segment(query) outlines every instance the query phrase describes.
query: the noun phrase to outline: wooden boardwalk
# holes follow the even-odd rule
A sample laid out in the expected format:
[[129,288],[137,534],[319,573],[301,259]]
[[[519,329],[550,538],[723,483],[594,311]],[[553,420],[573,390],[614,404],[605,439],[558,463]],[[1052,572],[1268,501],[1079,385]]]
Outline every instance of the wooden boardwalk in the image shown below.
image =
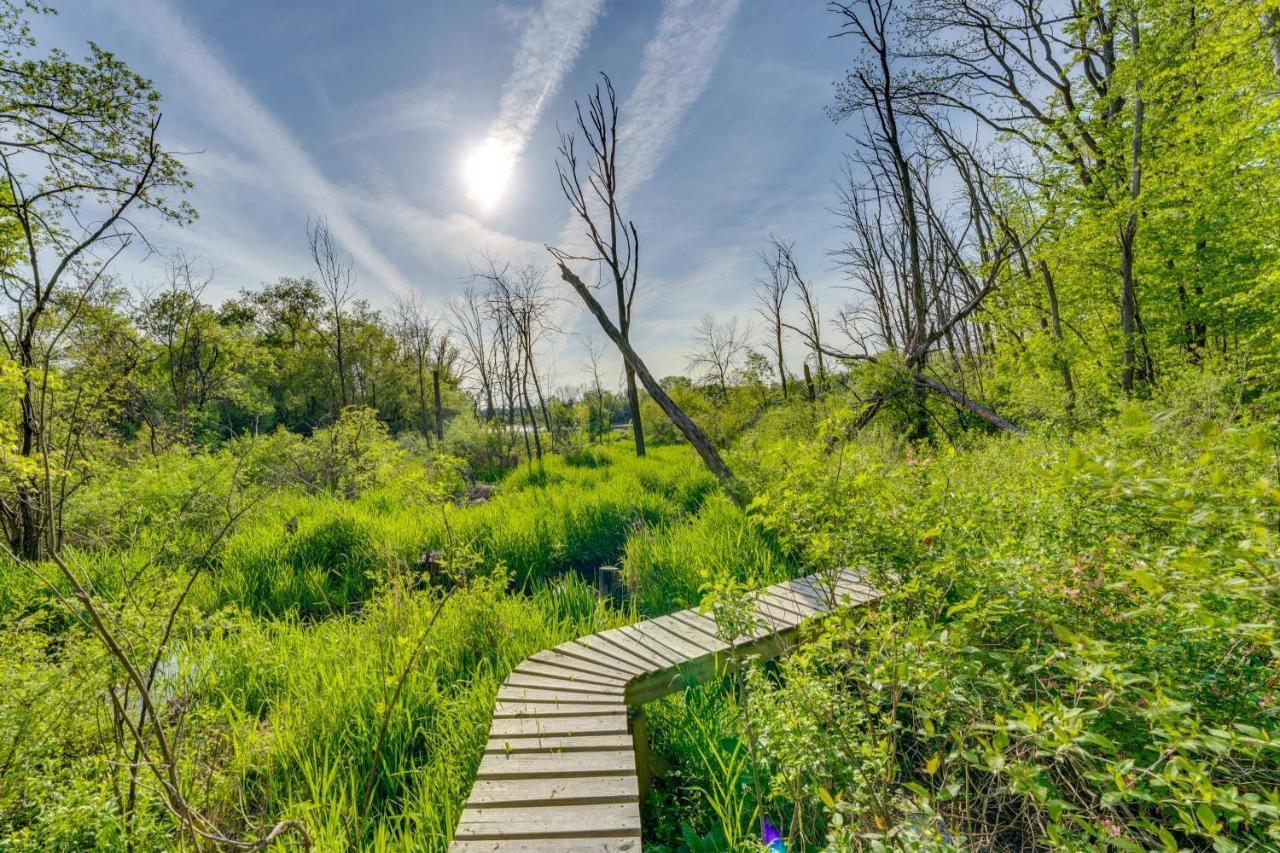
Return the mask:
[[647,777],[647,740],[641,717],[628,722],[628,709],[705,680],[749,656],[775,657],[795,641],[802,622],[836,607],[863,604],[881,596],[854,571],[844,570],[776,584],[755,593],[756,631],[732,645],[717,638],[714,620],[692,609],[584,637],[535,654],[516,667],[499,691],[485,750],[469,800],[459,820],[451,850],[455,853],[490,851],[538,853],[590,853],[640,850],[641,775]]

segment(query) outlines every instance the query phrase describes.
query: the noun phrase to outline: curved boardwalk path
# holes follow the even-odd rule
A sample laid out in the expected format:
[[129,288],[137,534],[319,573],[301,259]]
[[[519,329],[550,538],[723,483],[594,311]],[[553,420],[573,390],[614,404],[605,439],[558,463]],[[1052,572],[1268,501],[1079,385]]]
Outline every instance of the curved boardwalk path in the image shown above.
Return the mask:
[[629,709],[709,678],[747,656],[775,657],[795,642],[802,622],[839,606],[856,606],[881,596],[852,570],[841,570],[776,584],[755,593],[756,631],[732,645],[717,638],[713,620],[691,609],[581,638],[535,654],[516,667],[499,691],[488,739],[472,791],[455,832],[451,853],[486,851],[538,853],[595,853],[599,851],[640,851],[640,791],[648,784],[647,742],[642,713],[628,718]]

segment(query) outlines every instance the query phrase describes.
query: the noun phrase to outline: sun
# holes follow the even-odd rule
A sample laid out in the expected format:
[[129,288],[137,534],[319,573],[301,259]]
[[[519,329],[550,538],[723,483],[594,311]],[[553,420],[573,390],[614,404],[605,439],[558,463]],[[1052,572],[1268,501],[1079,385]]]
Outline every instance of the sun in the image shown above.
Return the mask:
[[468,197],[486,211],[492,210],[502,197],[515,166],[515,153],[510,146],[491,136],[470,153],[463,162],[462,173]]

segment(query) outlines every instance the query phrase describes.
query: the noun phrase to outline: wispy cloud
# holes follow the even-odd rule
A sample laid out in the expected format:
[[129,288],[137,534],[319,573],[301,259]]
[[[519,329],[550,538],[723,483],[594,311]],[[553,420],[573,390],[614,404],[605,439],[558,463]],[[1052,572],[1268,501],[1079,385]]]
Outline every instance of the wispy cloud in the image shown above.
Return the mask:
[[738,9],[739,0],[666,0],[656,33],[646,46],[639,80],[622,107],[624,123],[619,133],[619,180],[624,194],[651,178],[674,140],[679,125],[685,114],[706,88],[722,51],[730,25]]
[[405,90],[392,92],[377,98],[370,104],[360,110],[360,119],[336,138],[341,141],[360,140],[400,133],[412,133],[449,127],[455,119],[457,94],[434,83]]
[[308,154],[283,125],[253,95],[191,26],[164,0],[147,0],[144,11],[128,16],[137,32],[187,86],[188,95],[202,102],[217,117],[213,123],[263,166],[261,173],[268,175],[275,187],[293,196],[309,210],[326,216],[333,231],[361,267],[378,282],[397,293],[409,290],[406,277],[374,244],[359,223],[347,211],[343,194],[326,178]]
[[499,114],[490,129],[490,135],[516,157],[524,149],[549,99],[557,93],[565,77],[577,60],[603,7],[603,0],[544,0],[540,9],[528,19],[518,45],[511,74],[504,87],[499,106]]

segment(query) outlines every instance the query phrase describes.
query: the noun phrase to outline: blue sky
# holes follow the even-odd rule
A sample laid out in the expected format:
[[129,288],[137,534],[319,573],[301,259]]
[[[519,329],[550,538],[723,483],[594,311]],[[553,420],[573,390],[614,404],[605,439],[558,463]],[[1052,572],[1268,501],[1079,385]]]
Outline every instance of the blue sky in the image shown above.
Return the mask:
[[[517,263],[547,260],[543,243],[561,243],[571,222],[554,173],[556,126],[573,122],[573,100],[585,96],[601,70],[612,76],[620,99],[625,203],[640,232],[645,256],[634,332],[635,344],[659,375],[679,371],[700,315],[751,317],[759,248],[770,231],[796,242],[798,258],[833,306],[843,298],[826,252],[841,240],[829,209],[847,140],[823,111],[850,58],[848,41],[828,39],[838,24],[821,3],[750,0],[548,0],[448,3],[197,0],[83,0],[35,23],[40,42],[79,54],[90,37],[154,81],[164,100],[163,137],[184,158],[196,185],[190,197],[201,218],[188,228],[153,228],[148,235],[164,251],[183,249],[214,270],[213,299],[282,276],[309,273],[304,230],[308,214],[323,214],[355,261],[362,296],[381,306],[412,289],[438,309],[464,286],[469,267],[483,251]],[[488,209],[469,196],[463,169],[469,156],[496,133],[518,157],[505,189]],[[591,321],[566,300],[558,320],[568,337],[548,349],[557,385],[581,380],[581,334],[592,334]],[[126,262],[118,272],[140,285],[160,279],[161,262]]]

